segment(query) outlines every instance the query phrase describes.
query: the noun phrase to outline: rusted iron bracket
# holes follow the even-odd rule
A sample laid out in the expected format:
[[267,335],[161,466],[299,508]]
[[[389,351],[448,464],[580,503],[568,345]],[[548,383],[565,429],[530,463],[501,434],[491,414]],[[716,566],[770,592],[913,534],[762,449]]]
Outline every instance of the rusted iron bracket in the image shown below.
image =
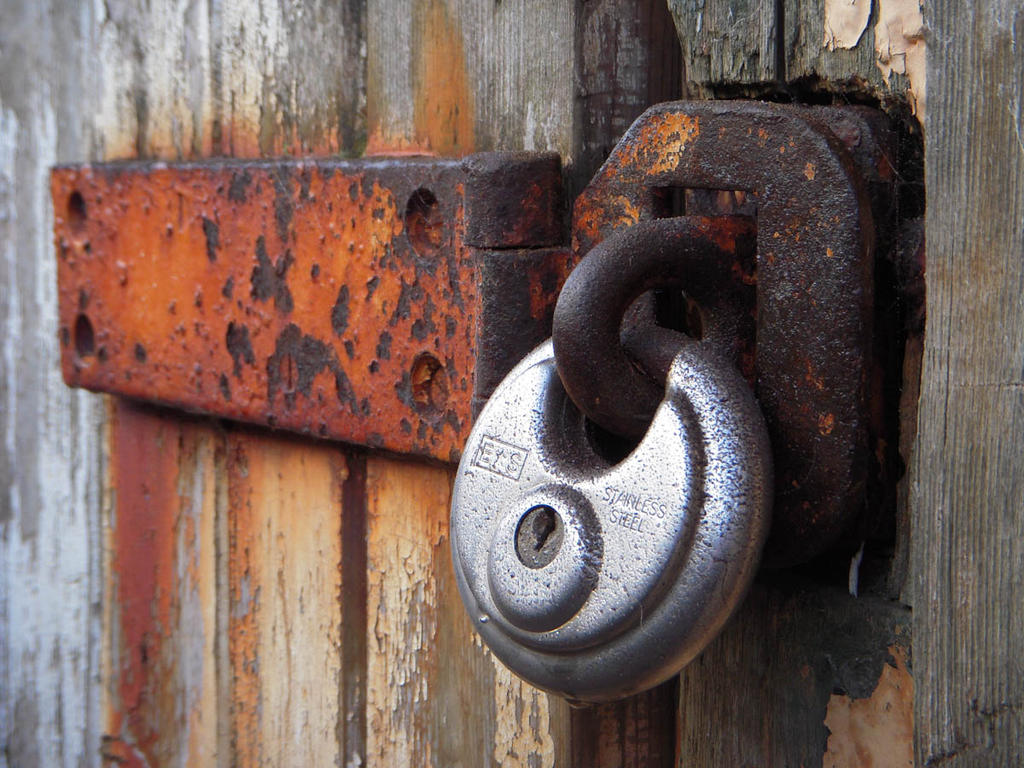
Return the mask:
[[196,164],[136,163],[56,168],[51,178],[57,252],[63,374],[68,384],[180,408],[393,451],[455,461],[467,436],[474,409],[514,361],[547,337],[556,294],[571,266],[571,252],[561,246],[564,228],[560,159],[552,153],[485,153],[458,160],[407,158],[340,160],[219,161]]
[[[636,121],[574,205],[573,244],[578,257],[618,231],[642,221],[679,216],[718,216],[723,252],[731,255],[718,267],[718,290],[708,288],[714,270],[689,278],[702,320],[700,336],[729,353],[754,386],[769,429],[775,463],[774,521],[765,556],[770,565],[792,564],[820,554],[852,531],[877,496],[877,478],[885,447],[876,417],[882,401],[880,369],[876,361],[873,269],[876,255],[889,249],[895,196],[894,141],[885,116],[869,108],[793,107],[755,102],[679,102],[655,106]],[[599,394],[595,412],[630,413],[642,399],[640,389],[627,387],[627,375],[613,375]],[[728,213],[747,215],[756,227],[756,257],[728,236]]]

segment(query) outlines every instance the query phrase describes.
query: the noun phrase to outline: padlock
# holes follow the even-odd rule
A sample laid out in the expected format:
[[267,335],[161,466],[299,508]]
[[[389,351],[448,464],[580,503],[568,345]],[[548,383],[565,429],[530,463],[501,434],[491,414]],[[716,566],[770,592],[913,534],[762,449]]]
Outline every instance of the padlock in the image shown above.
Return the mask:
[[534,685],[576,701],[611,701],[651,687],[675,674],[715,636],[744,595],[755,572],[769,525],[772,482],[770,453],[763,418],[747,384],[729,362],[697,342],[678,336],[662,400],[642,440],[621,461],[603,451],[590,423],[568,397],[557,372],[550,340],[521,361],[496,389],[472,430],[457,474],[452,501],[451,544],[458,587],[471,619],[493,653],[508,667]]

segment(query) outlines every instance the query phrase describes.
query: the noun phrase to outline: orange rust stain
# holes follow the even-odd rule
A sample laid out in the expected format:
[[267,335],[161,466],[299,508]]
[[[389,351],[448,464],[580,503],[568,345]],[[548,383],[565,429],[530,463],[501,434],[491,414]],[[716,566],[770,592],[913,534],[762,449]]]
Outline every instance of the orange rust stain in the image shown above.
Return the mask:
[[807,162],[804,169],[804,175],[807,180],[810,181],[814,180],[816,173],[816,168],[813,163]]
[[817,374],[816,373],[810,361],[806,361],[806,368],[805,381],[815,387],[819,390],[823,390],[825,386],[824,378]]
[[418,141],[401,136],[394,136],[386,135],[378,125],[370,133],[364,155],[369,156],[394,156],[399,157],[422,156],[434,156],[438,154],[431,148],[429,141]]
[[551,284],[558,285],[563,284],[575,264],[575,259],[570,251],[566,251],[564,259],[553,260],[548,271],[542,271],[535,269],[529,270],[526,275],[529,284],[530,312],[531,317],[538,319],[552,315],[554,308],[554,303],[550,288]]
[[119,125],[104,131],[103,160],[128,160],[143,157],[171,160],[188,160],[214,156],[227,156],[239,158],[253,158],[288,154],[329,155],[341,152],[338,129],[340,120],[351,120],[352,115],[338,115],[338,119],[323,122],[303,120],[304,116],[287,115],[280,109],[260,110],[261,118],[252,110],[249,115],[239,116],[230,105],[227,114],[221,114],[209,104],[190,116],[188,121],[195,134],[186,129],[183,136],[175,125],[183,116],[173,116],[169,110],[149,114],[150,122],[144,126],[133,126],[125,130]]
[[830,732],[822,764],[824,768],[909,768],[914,765],[913,746],[913,680],[907,666],[907,649],[894,645],[889,648],[896,665],[885,664],[874,692],[867,699],[852,699],[844,695],[831,695],[824,723]]
[[[59,170],[53,174],[64,374],[70,383],[236,418],[450,459],[464,441],[472,394],[477,300],[471,251],[463,245],[461,196],[451,202],[438,257],[451,266],[425,270],[405,235],[406,200],[396,200],[389,190],[358,172],[327,171],[298,163],[285,173],[274,169],[172,168],[116,175],[88,168]],[[414,359],[423,352],[433,354],[451,373],[448,412],[422,415],[412,407],[406,385]],[[85,220],[79,223],[68,202],[75,192],[84,198]],[[84,316],[91,329],[83,345],[75,329]]]
[[584,198],[580,198],[574,212],[573,241],[574,250],[579,247],[579,243],[585,241],[593,245],[597,244],[602,238],[601,234],[602,230],[612,231],[621,228],[630,226],[640,221],[641,211],[630,199],[624,196],[610,196],[600,208],[586,207]]
[[672,173],[677,169],[687,146],[700,136],[700,117],[676,113],[665,115],[644,125],[635,141],[629,145],[634,157],[625,157],[625,164],[648,168],[648,174]]
[[228,455],[229,501],[229,599],[231,607],[229,629],[229,652],[232,674],[232,718],[231,729],[236,752],[259,764],[261,743],[260,724],[261,684],[259,646],[259,602],[262,597],[261,584],[253,578],[258,567],[252,560],[261,554],[251,544],[257,522],[247,481],[250,476],[247,449],[244,441],[239,440],[230,446]]
[[188,465],[197,463],[196,451],[203,429],[126,401],[115,401],[111,413],[111,487],[115,489],[110,559],[113,611],[109,628],[117,655],[112,661],[111,702],[103,751],[125,765],[148,765],[169,754],[201,756],[206,746],[200,733],[203,718],[213,718],[214,712],[200,712],[204,686],[212,682],[191,672],[194,677],[184,677],[178,655],[189,652],[192,645],[205,649],[210,626],[182,626],[184,603],[201,597],[187,593],[200,585],[199,550],[213,542],[199,542],[197,526],[204,500],[185,497],[189,480],[182,477]]
[[831,434],[835,426],[835,416],[831,413],[819,415],[818,424],[819,433],[823,435]]
[[[752,238],[756,235],[755,227],[751,219],[744,217],[702,217],[699,221],[699,228],[703,235],[714,243],[717,247],[726,252],[735,253],[738,246],[738,240],[743,237]],[[740,272],[740,265],[736,264],[736,271]],[[746,283],[749,278],[742,280]]]
[[424,4],[416,6],[416,11],[422,15],[415,27],[422,30],[422,39],[416,47],[413,76],[413,89],[415,142],[424,144],[439,155],[457,155],[472,151],[474,144],[474,103],[467,70],[459,19],[450,15],[443,0],[427,0]]

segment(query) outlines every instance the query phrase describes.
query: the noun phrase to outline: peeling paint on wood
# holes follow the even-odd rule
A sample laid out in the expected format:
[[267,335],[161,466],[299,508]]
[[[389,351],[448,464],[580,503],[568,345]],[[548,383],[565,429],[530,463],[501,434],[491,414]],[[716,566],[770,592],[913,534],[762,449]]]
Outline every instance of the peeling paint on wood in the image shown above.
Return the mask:
[[878,68],[887,85],[892,82],[894,74],[906,76],[908,82],[907,93],[914,113],[923,125],[925,121],[926,83],[924,21],[922,11],[924,0],[878,0],[879,5],[875,31],[875,48]]
[[129,765],[191,765],[214,762],[218,751],[217,733],[219,702],[216,670],[217,590],[216,566],[217,464],[222,452],[218,435],[204,426],[172,421],[146,408],[125,402],[118,404],[111,419],[111,486],[117,490],[110,520],[110,683],[114,688],[102,750],[104,760]]
[[256,766],[301,765],[331,766],[342,761],[335,727],[344,714],[338,709],[344,674],[342,667],[342,633],[359,629],[342,627],[341,545],[342,487],[347,471],[342,454],[332,446],[296,445],[288,438],[234,432],[229,436],[227,467],[230,503],[227,548],[230,593],[229,652],[233,678],[232,704],[234,760],[239,764]]
[[822,95],[834,95],[840,103],[875,99],[898,113],[904,106],[922,119],[924,104],[924,57],[925,43],[920,11],[925,0],[786,0],[774,3],[760,0],[668,0],[682,47],[687,90],[689,98],[728,98],[776,95],[799,101],[810,96],[818,103]]
[[367,468],[367,609],[367,758],[372,765],[436,765],[431,737],[431,677],[432,655],[439,631],[436,613],[438,597],[434,560],[445,554],[443,547],[449,496],[449,473],[442,470],[392,463],[382,459],[370,459]]
[[464,612],[451,566],[447,530],[452,471],[399,459],[367,458],[367,688],[366,692],[367,764],[378,766],[503,766],[507,768],[570,765],[567,704],[529,687],[502,667],[481,643]]
[[924,54],[925,44],[922,30],[919,0],[785,0],[783,9],[785,24],[783,44],[786,87],[793,85],[798,93],[808,90],[847,96],[858,100],[877,99],[884,106],[898,112],[905,107],[923,123]]
[[853,598],[840,587],[755,584],[744,604],[716,640],[680,675],[680,764],[700,766],[819,766],[824,758],[829,734],[824,720],[833,695],[857,700],[870,698],[886,665],[892,661],[890,647],[908,648],[911,611],[885,599],[870,597]]
[[824,46],[830,51],[840,48],[850,49],[855,48],[868,24],[872,8],[872,0],[825,0],[824,13]]
[[531,768],[554,768],[560,764],[556,759],[555,743],[552,734],[551,709],[559,710],[567,705],[533,688],[512,673],[488,652],[494,667],[495,740],[493,750],[494,764],[500,766],[527,766]]
[[830,697],[824,723],[830,732],[822,768],[911,768],[914,764],[913,737],[913,681],[907,666],[907,649],[894,645],[889,648],[894,662],[883,665],[877,686],[868,698],[856,699],[844,694],[834,694]]

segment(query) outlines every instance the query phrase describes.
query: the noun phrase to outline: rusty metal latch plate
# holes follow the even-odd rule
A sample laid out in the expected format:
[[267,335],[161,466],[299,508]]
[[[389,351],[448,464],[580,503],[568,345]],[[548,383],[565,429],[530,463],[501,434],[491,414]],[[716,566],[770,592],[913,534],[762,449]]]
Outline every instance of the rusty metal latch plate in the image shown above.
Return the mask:
[[210,414],[393,451],[455,461],[467,436],[472,413],[511,364],[548,335],[554,299],[571,265],[571,253],[559,246],[563,236],[561,169],[558,156],[550,153],[486,153],[459,160],[404,157],[350,160],[215,161],[198,164],[136,163],[56,168],[51,178],[58,266],[62,368],[68,384]]
[[[752,383],[767,422],[775,461],[776,498],[766,560],[776,566],[805,560],[828,549],[853,528],[871,499],[882,447],[873,419],[882,397],[873,346],[875,253],[888,246],[895,190],[893,135],[883,114],[866,108],[794,107],[756,102],[677,102],[654,106],[636,121],[574,204],[573,246],[578,258],[617,231],[643,221],[675,216],[738,213],[753,217],[756,228],[756,260],[737,251],[732,263],[723,263],[723,294],[732,282],[753,287],[753,301],[730,312],[706,313],[704,335],[717,339]],[[754,321],[714,328],[714,316],[733,318],[745,315]],[[743,207],[721,209],[713,205],[720,192]]]

